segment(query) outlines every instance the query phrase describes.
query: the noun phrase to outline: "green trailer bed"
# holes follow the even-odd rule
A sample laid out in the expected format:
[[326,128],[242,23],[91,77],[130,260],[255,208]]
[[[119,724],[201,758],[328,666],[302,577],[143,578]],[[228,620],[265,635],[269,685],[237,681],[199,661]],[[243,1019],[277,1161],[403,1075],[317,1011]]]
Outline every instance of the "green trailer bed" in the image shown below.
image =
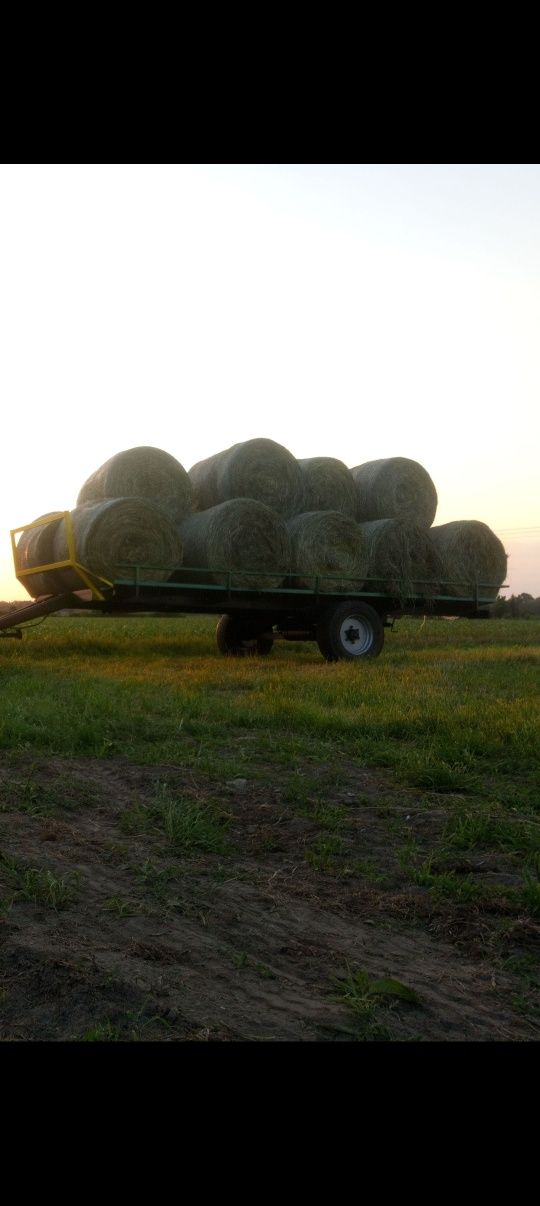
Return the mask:
[[498,589],[488,584],[447,584],[456,593],[441,594],[434,583],[416,582],[377,590],[377,582],[349,580],[344,591],[343,577],[317,576],[300,586],[299,576],[289,575],[279,587],[262,590],[250,585],[248,572],[181,567],[181,581],[160,581],[158,567],[121,567],[113,583],[88,584],[88,571],[84,571],[83,589],[43,597],[0,617],[0,636],[21,636],[23,624],[62,610],[98,611],[104,614],[171,613],[215,614],[220,617],[216,633],[218,647],[222,653],[237,656],[269,653],[276,639],[315,641],[327,661],[378,656],[384,644],[384,629],[402,615],[461,616],[474,619],[487,618]]

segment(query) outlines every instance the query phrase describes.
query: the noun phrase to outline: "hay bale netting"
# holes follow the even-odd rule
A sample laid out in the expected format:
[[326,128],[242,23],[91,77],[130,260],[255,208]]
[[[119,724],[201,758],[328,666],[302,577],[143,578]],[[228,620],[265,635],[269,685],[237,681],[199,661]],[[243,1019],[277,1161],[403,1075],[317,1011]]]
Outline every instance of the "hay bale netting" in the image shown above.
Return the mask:
[[314,590],[315,578],[319,578],[318,589],[322,591],[361,591],[368,570],[369,556],[367,541],[361,528],[354,520],[336,511],[316,511],[301,514],[288,521],[287,528],[291,542],[293,585]]
[[342,513],[352,519],[356,519],[357,499],[357,489],[350,470],[342,461],[329,457],[315,457],[298,460],[303,476],[303,512],[308,513],[325,511]]
[[429,532],[430,539],[443,565],[443,593],[456,597],[474,593],[476,582],[480,588],[480,596],[484,599],[495,600],[507,574],[507,555],[502,543],[492,530],[483,522],[463,519],[434,527]]
[[364,590],[384,593],[400,599],[405,599],[420,596],[428,599],[441,592],[442,564],[436,548],[430,538],[430,532],[424,525],[397,519],[381,519],[359,525],[367,543],[369,558],[369,569]]
[[417,462],[407,458],[396,457],[371,461],[350,469],[357,490],[357,518],[360,523],[390,518],[397,518],[421,524],[428,528],[433,522],[437,507],[437,494],[433,481],[425,469]]
[[[148,577],[155,581],[167,581],[174,567],[181,565],[183,553],[181,538],[171,518],[161,506],[146,498],[134,498],[130,497],[83,504],[70,512],[77,562],[100,577],[112,580],[128,571],[120,567],[148,566]],[[55,533],[53,543],[54,559],[60,561],[68,558],[67,532],[65,523],[60,523]],[[76,571],[68,568],[58,571],[64,589],[80,589],[84,585]]]
[[262,503],[278,514],[286,518],[300,512],[303,508],[303,475],[297,460],[286,448],[269,439],[260,438],[238,443],[227,449],[199,462],[188,471],[193,486],[197,511],[202,511],[232,499],[254,499]]
[[148,498],[160,504],[171,516],[175,522],[179,522],[194,509],[193,490],[190,477],[185,469],[172,455],[158,448],[142,446],[119,452],[109,459],[87,479],[78,494],[77,505],[112,498]]
[[[53,512],[42,515],[34,522],[50,520],[36,528],[28,528],[21,534],[17,544],[17,570],[27,570],[35,566],[50,564],[56,560],[54,553],[54,536],[63,519],[50,518],[59,512]],[[32,598],[58,593],[59,581],[57,572],[53,572],[37,573],[18,579]]]
[[[189,571],[193,568],[220,571],[234,571],[233,586],[257,589],[272,589],[281,585],[290,568],[290,542],[285,522],[265,504],[248,498],[229,500],[185,519],[179,528],[184,548],[184,565],[189,568],[172,577],[172,581],[187,581],[190,577]],[[224,573],[190,575],[192,581],[212,581],[218,584],[225,583]],[[251,575],[241,571],[254,571]]]

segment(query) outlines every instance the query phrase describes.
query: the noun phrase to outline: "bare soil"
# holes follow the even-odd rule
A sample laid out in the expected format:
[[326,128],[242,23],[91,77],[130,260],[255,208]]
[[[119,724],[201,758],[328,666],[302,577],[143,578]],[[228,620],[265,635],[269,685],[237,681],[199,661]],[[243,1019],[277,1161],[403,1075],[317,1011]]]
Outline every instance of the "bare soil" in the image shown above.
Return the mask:
[[[527,959],[537,950],[540,927],[530,918],[486,912],[471,905],[436,902],[428,890],[405,882],[396,869],[394,829],[412,825],[418,841],[438,824],[437,808],[420,811],[379,772],[354,770],[331,794],[332,805],[342,808],[342,863],[305,857],[320,848],[321,826],[290,799],[290,782],[268,767],[268,780],[215,783],[177,766],[138,766],[122,760],[72,760],[12,755],[0,768],[0,1038],[4,1041],[122,1040],[127,1041],[527,1041],[539,1039],[540,1029],[533,1012],[519,1007],[519,983],[506,966],[509,957]],[[222,819],[227,845],[223,852],[176,851],[156,827],[136,826],[163,784],[178,798],[212,806]],[[391,995],[369,999],[367,1011],[354,1011],[342,993],[346,975],[357,970],[365,971],[371,982],[387,977],[415,991],[416,1002]],[[24,869],[46,872],[72,889],[67,901],[31,899]],[[502,869],[492,860],[475,868],[480,875],[497,878]]]

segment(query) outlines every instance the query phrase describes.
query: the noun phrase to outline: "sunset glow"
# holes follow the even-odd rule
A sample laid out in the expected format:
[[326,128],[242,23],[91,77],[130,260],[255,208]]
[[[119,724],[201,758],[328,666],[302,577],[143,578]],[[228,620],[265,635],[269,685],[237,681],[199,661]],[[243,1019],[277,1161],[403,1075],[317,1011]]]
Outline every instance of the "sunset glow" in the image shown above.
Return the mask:
[[439,496],[436,524],[456,519],[481,519],[499,535],[509,553],[508,592],[540,595],[540,500],[539,481],[540,166],[535,164],[35,165],[0,165],[0,389],[3,423],[0,487],[0,600],[26,598],[13,573],[10,530],[46,512],[73,508],[83,481],[115,452],[148,444],[169,451],[186,467],[241,440],[264,436],[284,445],[297,457],[335,456],[351,467],[378,457],[405,456],[421,462],[433,479]]

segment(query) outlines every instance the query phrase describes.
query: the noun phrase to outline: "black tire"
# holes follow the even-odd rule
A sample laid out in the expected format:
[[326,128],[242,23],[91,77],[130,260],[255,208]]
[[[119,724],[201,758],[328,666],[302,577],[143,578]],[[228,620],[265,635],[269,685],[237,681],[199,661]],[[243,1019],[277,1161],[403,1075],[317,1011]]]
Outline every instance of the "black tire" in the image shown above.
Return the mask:
[[384,642],[384,625],[378,613],[368,603],[345,601],[324,614],[317,627],[317,643],[324,658],[328,661],[348,660],[356,661],[380,655]]
[[323,618],[319,623],[316,630],[316,639],[320,652],[326,661],[333,661],[338,660],[333,655],[325,619]]
[[216,639],[219,651],[223,654],[229,656],[261,656],[268,655],[273,647],[273,639],[267,631],[257,633],[244,618],[225,615],[220,618],[216,630]]

